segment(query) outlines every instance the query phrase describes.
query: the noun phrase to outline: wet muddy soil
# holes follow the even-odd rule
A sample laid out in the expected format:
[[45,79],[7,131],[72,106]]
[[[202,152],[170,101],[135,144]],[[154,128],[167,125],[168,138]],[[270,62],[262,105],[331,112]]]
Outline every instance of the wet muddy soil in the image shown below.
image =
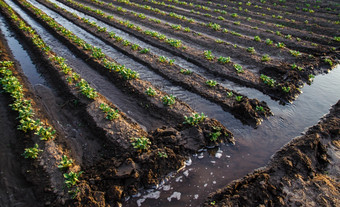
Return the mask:
[[[3,12],[16,30],[31,46],[33,54],[43,63],[45,68],[55,79],[48,79],[57,86],[58,91],[65,93],[67,109],[73,114],[72,120],[83,120],[87,130],[81,131],[82,135],[76,138],[77,145],[72,138],[65,135],[64,129],[57,127],[60,136],[59,141],[65,142],[61,148],[57,146],[59,151],[51,154],[51,161],[43,156],[39,166],[43,168],[50,179],[46,179],[53,184],[40,185],[41,187],[55,184],[57,188],[63,185],[61,181],[55,178],[62,173],[49,170],[57,167],[53,161],[57,159],[55,153],[63,153],[63,150],[71,151],[71,155],[85,172],[83,176],[83,181],[79,186],[80,193],[75,201],[68,200],[68,204],[79,205],[94,205],[104,202],[114,205],[121,201],[122,197],[136,193],[139,188],[157,184],[164,176],[181,168],[187,156],[208,144],[215,143],[210,138],[210,134],[218,129],[220,136],[216,141],[233,141],[232,134],[216,120],[207,118],[202,123],[192,126],[181,124],[174,126],[163,127],[148,133],[121,112],[118,120],[109,125],[98,109],[101,102],[110,104],[105,98],[99,94],[95,101],[86,100],[83,96],[77,94],[77,90],[67,84],[65,79],[58,70],[56,65],[49,60],[52,53],[44,53],[30,42],[30,34],[20,31],[16,22],[11,22],[8,12],[2,7]],[[152,144],[146,151],[133,149],[130,142],[130,137],[140,137],[147,136]],[[40,100],[46,107],[42,107],[54,124],[59,125],[57,115],[64,116],[57,112],[59,108],[53,108],[51,103],[46,103],[50,98]],[[37,192],[40,198],[53,205],[64,204],[69,197],[63,193],[63,188],[57,189],[58,199],[53,200],[43,199],[43,191]],[[72,101],[68,103],[67,99],[76,100],[77,104],[72,106]],[[35,87],[40,89],[38,95],[44,94],[44,89],[40,87]],[[185,105],[189,111],[194,112],[189,106]],[[53,142],[48,142],[47,151]],[[166,114],[168,110],[163,111],[165,117],[169,118]],[[97,155],[89,153],[92,149]],[[95,140],[96,144],[92,144],[91,140]],[[176,119],[183,119],[179,115]],[[142,82],[136,83],[143,86]],[[79,117],[81,112],[83,117]],[[39,183],[36,179],[35,184]],[[158,154],[162,153],[163,157]]]
[[[30,51],[30,55],[40,70],[43,85],[35,83],[31,77],[38,74],[31,75],[19,67],[8,47],[1,45],[1,58],[15,60],[14,73],[24,85],[25,94],[33,100],[37,115],[57,130],[57,139],[44,143],[32,134],[24,135],[16,130],[16,114],[7,107],[11,100],[5,93],[0,93],[0,112],[6,116],[0,118],[0,128],[10,127],[4,139],[4,150],[9,159],[1,159],[1,166],[9,166],[6,171],[1,171],[0,183],[7,186],[0,191],[0,200],[7,206],[31,205],[38,206],[121,206],[150,205],[146,200],[150,198],[161,198],[157,201],[159,206],[170,205],[177,205],[181,198],[181,193],[176,191],[185,179],[195,180],[190,175],[195,173],[211,183],[196,187],[202,190],[210,189],[210,192],[227,183],[224,179],[209,181],[210,176],[203,169],[186,169],[174,181],[179,183],[175,189],[163,183],[163,179],[195,161],[204,157],[207,146],[217,145],[221,142],[234,142],[231,131],[241,137],[246,134],[232,149],[234,153],[233,164],[235,177],[265,164],[272,151],[279,148],[290,139],[290,131],[285,139],[274,133],[281,140],[273,141],[271,137],[272,145],[261,143],[268,141],[268,136],[273,134],[270,124],[279,125],[279,129],[288,131],[289,123],[282,127],[280,118],[287,117],[284,113],[285,106],[280,106],[263,94],[259,97],[269,102],[282,117],[276,116],[270,118],[260,131],[243,125],[228,113],[212,114],[203,122],[194,126],[182,124],[185,115],[195,112],[188,104],[180,101],[172,107],[167,107],[162,104],[159,96],[155,102],[144,95],[145,89],[153,85],[143,80],[125,81],[118,75],[111,79],[126,96],[131,96],[138,102],[150,102],[153,106],[145,110],[156,111],[162,117],[158,120],[169,120],[170,124],[147,131],[143,126],[143,120],[137,123],[121,111],[119,118],[111,122],[105,119],[105,115],[99,109],[100,104],[105,103],[116,109],[115,100],[110,100],[100,92],[95,100],[89,100],[79,93],[78,89],[67,82],[57,63],[51,60],[51,52],[43,52],[31,42],[31,35],[19,29],[19,24],[11,19],[11,13],[1,6],[1,15],[6,16],[6,21],[11,22],[9,27],[17,32],[18,37]],[[222,205],[229,204],[248,205],[251,199],[263,205],[338,205],[339,187],[336,178],[339,172],[337,159],[339,147],[339,102],[321,122],[306,132],[304,136],[295,139],[276,154],[268,166],[255,172],[244,179],[238,180],[209,198],[204,205]],[[84,171],[78,185],[79,193],[73,200],[67,192],[62,173],[56,166],[65,153],[76,162],[72,169]],[[31,146],[38,140],[44,151],[37,160],[26,160],[20,155],[25,147]],[[90,55],[73,45],[74,57],[83,59],[94,70],[104,70],[103,64],[90,58]],[[147,150],[135,150],[130,141],[134,137],[146,136],[152,143]],[[200,194],[193,194],[192,185],[186,186],[187,193],[186,197],[198,201],[194,203],[184,201],[188,206],[201,204],[207,192]],[[213,157],[220,159],[222,155],[229,159],[223,147],[231,146],[226,144],[209,151]],[[140,198],[142,189],[158,189],[160,182],[162,190],[172,192],[164,199],[159,191],[154,191]],[[58,36],[65,45],[72,45],[71,41],[50,30],[54,36]],[[257,150],[266,148],[265,146],[276,148],[271,151],[257,154]],[[218,140],[212,141],[211,134],[220,132]],[[251,90],[243,89],[249,96],[256,97],[260,93],[251,94]],[[292,131],[294,135],[301,132],[301,125]],[[102,72],[97,76],[113,76],[107,72]],[[24,141],[20,143],[9,138],[13,136]],[[227,168],[213,168],[213,175],[219,171]],[[337,93],[329,94],[325,92],[328,96],[338,97]],[[324,90],[333,87],[330,81]],[[303,117],[308,119],[309,112],[304,112]],[[309,194],[302,190],[305,188],[311,189]],[[316,100],[312,108],[319,106]],[[197,157],[188,160],[193,153]],[[226,165],[224,158],[219,164]],[[3,42],[9,39],[1,36]],[[31,14],[32,20],[38,18]],[[219,162],[215,160],[210,161],[214,164]],[[295,112],[288,110],[288,115]],[[247,193],[250,188],[254,193]],[[255,150],[252,144],[259,147]],[[17,186],[25,186],[18,190]],[[264,190],[258,192],[259,187]],[[14,164],[17,159],[19,164]],[[43,23],[43,27],[49,27]],[[325,108],[324,103],[320,107]]]
[[275,154],[268,165],[264,168],[257,170],[243,178],[233,182],[226,187],[212,194],[203,206],[340,206],[340,201],[339,170],[340,158],[339,154],[340,150],[340,101],[331,108],[329,114],[323,117],[319,123],[311,128],[303,135],[294,139]]

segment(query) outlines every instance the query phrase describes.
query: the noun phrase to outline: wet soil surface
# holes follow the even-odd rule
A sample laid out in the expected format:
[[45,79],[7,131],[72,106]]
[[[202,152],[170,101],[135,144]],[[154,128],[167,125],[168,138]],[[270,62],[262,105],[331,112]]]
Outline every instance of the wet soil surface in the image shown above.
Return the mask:
[[340,153],[340,100],[338,103],[332,107],[329,114],[323,117],[321,121],[316,125],[312,127],[302,136],[296,138],[277,152],[265,168],[257,170],[243,178],[233,182],[223,189],[219,190],[210,196],[208,200],[204,203],[204,206],[339,206],[340,202],[339,198],[340,194],[339,175]]
[[[151,124],[147,126],[153,130],[145,131],[142,119],[138,124],[122,111],[120,119],[109,124],[98,109],[99,103],[104,102],[116,107],[114,98],[108,101],[110,94],[100,94],[98,99],[90,101],[78,94],[77,90],[67,85],[56,65],[48,60],[48,56],[29,43],[29,35],[20,35],[32,50],[31,54],[44,76],[43,85],[29,86],[35,84],[33,79],[23,79],[26,89],[34,98],[39,114],[50,120],[58,132],[58,137],[55,142],[50,142],[44,146],[44,151],[54,151],[50,154],[45,154],[32,165],[31,161],[25,160],[23,166],[10,168],[1,179],[1,183],[6,183],[6,174],[14,177],[13,186],[21,185],[26,187],[18,190],[14,187],[6,187],[0,199],[7,205],[32,202],[37,205],[58,206],[64,205],[73,206],[120,206],[123,201],[133,195],[138,198],[142,188],[156,188],[160,182],[165,176],[182,168],[185,163],[188,167],[192,162],[187,160],[189,155],[208,145],[215,145],[222,140],[232,142],[232,133],[224,126],[228,126],[239,136],[246,134],[233,149],[235,153],[233,176],[241,175],[259,166],[263,166],[273,151],[268,152],[252,157],[240,156],[239,152],[246,153],[252,143],[259,147],[262,142],[266,142],[272,122],[280,122],[280,117],[275,117],[271,120],[266,120],[266,124],[261,132],[246,127],[227,113],[217,113],[223,110],[209,111],[209,117],[216,117],[220,122],[212,118],[194,127],[181,124],[183,115],[179,113],[181,117],[169,116],[170,110],[158,111],[163,120],[169,119],[172,125],[157,128]],[[261,194],[261,198],[267,196],[267,205],[284,203],[279,195],[281,191],[290,195],[290,201],[300,206],[300,202],[292,192],[294,187],[309,186],[304,183],[309,178],[321,177],[317,181],[329,183],[329,186],[333,185],[331,178],[324,178],[319,174],[337,175],[338,169],[325,168],[327,161],[335,166],[331,158],[327,156],[325,145],[332,145],[339,147],[338,140],[328,143],[323,141],[334,129],[326,129],[330,124],[325,124],[321,123],[319,128],[323,128],[322,133],[318,132],[308,146],[295,140],[290,144],[294,146],[292,150],[282,149],[275,157],[289,154],[280,152],[285,150],[290,153],[284,166],[288,165],[287,171],[296,173],[301,182],[280,191],[280,183],[292,183],[296,177],[291,176],[277,184],[277,179],[271,180],[271,176],[261,180],[265,190],[269,189],[270,193]],[[62,173],[56,169],[56,164],[52,162],[59,159],[61,155],[66,153],[74,159],[77,167],[84,171],[79,186],[79,195],[71,200],[63,183]],[[11,118],[9,109],[4,109],[10,100],[0,93],[0,109],[10,121],[9,124],[0,118],[0,127],[12,127],[7,134],[19,137],[15,129],[15,115]],[[152,144],[147,151],[137,151],[130,145],[130,136],[147,136]],[[194,180],[189,174],[197,173],[203,180],[211,176],[199,168],[195,169],[188,168],[175,181],[180,183],[187,178]],[[161,193],[152,191],[136,201],[134,198],[124,204],[128,206],[140,205],[149,198],[159,198]],[[160,200],[159,206],[164,206],[164,199],[168,205],[177,205],[182,193],[171,191],[172,194]],[[24,147],[32,145],[33,141],[26,137],[28,141],[16,147],[20,148],[17,152],[11,148],[15,160],[19,157]],[[211,156],[220,158],[228,145],[220,145],[221,149],[210,150]],[[263,94],[258,97],[270,102],[270,106],[276,106],[276,112],[283,110],[285,106],[279,106]],[[326,195],[315,202],[322,205],[322,201],[336,204],[332,196]],[[212,142],[209,136],[218,129],[222,135],[217,142]],[[281,161],[275,161],[276,157],[264,171],[269,175],[274,163],[278,163],[275,168],[279,169]],[[184,107],[178,111],[194,112],[189,105],[181,102],[178,106]],[[141,87],[150,86],[147,82],[137,81],[132,83],[133,87]],[[276,141],[271,148],[279,149],[288,139]],[[197,199],[200,195],[189,192],[192,188],[189,184],[186,189],[191,199]],[[315,158],[306,158],[302,153],[308,154],[309,148],[315,151]],[[202,159],[205,153],[200,150],[192,160]],[[318,126],[308,131],[306,136],[315,136]],[[252,132],[259,132],[252,141],[245,139]],[[217,204],[224,199],[208,200],[206,205]],[[77,62],[73,65],[93,68],[95,64],[88,66],[84,63]],[[296,170],[296,166],[302,166],[293,157],[304,162],[300,172]],[[160,187],[165,191],[174,190],[168,184]],[[17,72],[18,77],[32,76],[25,72]],[[216,180],[209,187],[210,191],[217,189]],[[72,51],[65,54],[71,56],[74,52],[74,59],[81,53]],[[254,97],[250,89],[241,88],[247,94]],[[244,164],[236,164],[245,160],[249,164],[244,171]],[[137,102],[144,101],[140,96],[133,96]],[[207,110],[217,106],[199,106]],[[339,129],[338,125],[334,124],[338,139]],[[319,191],[322,186],[318,189],[310,187],[313,193]],[[203,200],[206,192],[199,197],[199,203]],[[272,174],[273,178],[278,178],[281,171],[277,174]],[[118,85],[124,85],[124,82],[118,79]],[[97,73],[86,73],[91,75],[100,77]],[[207,102],[192,102],[200,105]],[[145,89],[135,92],[143,94]],[[219,167],[213,171],[218,175]],[[11,27],[18,30],[16,25],[12,24]],[[131,92],[122,91],[127,96]],[[279,129],[284,131],[289,125]],[[21,175],[17,170],[26,172]],[[4,139],[4,143],[13,143]],[[225,159],[219,163],[225,165]],[[334,192],[325,190],[325,194]],[[204,189],[205,185],[196,187]],[[161,110],[164,106],[157,105]],[[161,156],[164,152],[168,157]],[[10,165],[15,161],[11,158]],[[31,201],[25,201],[31,196]],[[308,119],[308,112],[304,113]],[[250,185],[252,181],[245,181]],[[271,186],[275,186],[274,193]],[[225,185],[220,182],[218,186]],[[146,201],[144,205],[150,205]],[[88,74],[87,79],[92,77]],[[118,101],[122,104],[127,102]],[[33,190],[30,186],[35,186]]]

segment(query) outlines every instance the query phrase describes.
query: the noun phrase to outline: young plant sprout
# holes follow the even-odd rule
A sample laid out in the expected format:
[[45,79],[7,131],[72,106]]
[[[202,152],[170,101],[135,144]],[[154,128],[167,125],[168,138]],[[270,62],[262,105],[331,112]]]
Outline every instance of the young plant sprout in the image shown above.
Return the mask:
[[193,72],[188,69],[180,69],[180,73],[187,75],[193,74],[191,73]]
[[184,124],[188,124],[192,126],[194,126],[204,121],[207,117],[208,116],[205,116],[203,112],[201,114],[195,113],[191,114],[193,115],[188,117],[186,116],[184,116],[185,120],[183,123]]
[[233,96],[233,92],[231,91],[229,92],[227,92],[227,98],[231,98]]
[[22,154],[26,159],[29,158],[36,159],[38,157],[39,153],[43,151],[44,150],[40,150],[38,144],[35,144],[34,147],[30,148],[25,148],[24,153]]
[[217,85],[217,82],[213,80],[209,80],[205,82],[207,83],[206,84],[211,87],[213,87]]
[[242,100],[243,96],[235,96],[235,100],[239,102]]
[[156,90],[151,87],[149,87],[145,92],[147,95],[152,97],[156,95],[157,94]]
[[149,139],[147,137],[141,136],[143,137],[134,137],[130,138],[130,139],[132,143],[131,143],[134,148],[142,151],[145,150],[149,149],[151,143]]
[[229,63],[230,61],[230,57],[225,57],[221,56],[218,58],[218,62],[222,63],[223,64]]
[[59,165],[58,164],[58,168],[63,170],[66,169],[67,169],[73,165],[73,160],[71,159],[67,159],[69,158],[65,155],[63,155]]
[[80,176],[83,172],[84,171],[77,172],[79,173],[73,172],[72,171],[68,173],[64,173],[63,175],[65,179],[64,183],[65,183],[68,188],[70,188],[74,186],[79,182],[79,178]]
[[162,97],[162,101],[164,105],[169,106],[173,105],[175,102],[175,97],[172,95],[166,95]]

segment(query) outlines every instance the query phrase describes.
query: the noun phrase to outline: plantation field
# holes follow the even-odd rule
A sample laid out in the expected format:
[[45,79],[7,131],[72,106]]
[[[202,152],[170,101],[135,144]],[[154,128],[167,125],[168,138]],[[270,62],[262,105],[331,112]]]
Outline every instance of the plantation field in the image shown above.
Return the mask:
[[[0,0],[0,100],[1,155],[0,196],[0,206],[226,206],[291,205],[338,206],[339,202],[338,174],[339,126],[339,113],[340,85],[339,51],[340,41],[340,6],[337,1],[243,0],[188,1],[164,0]],[[268,166],[249,175],[256,168]],[[303,132],[303,137],[292,140]],[[312,194],[304,195],[306,188]],[[318,123],[321,117],[329,114]]]

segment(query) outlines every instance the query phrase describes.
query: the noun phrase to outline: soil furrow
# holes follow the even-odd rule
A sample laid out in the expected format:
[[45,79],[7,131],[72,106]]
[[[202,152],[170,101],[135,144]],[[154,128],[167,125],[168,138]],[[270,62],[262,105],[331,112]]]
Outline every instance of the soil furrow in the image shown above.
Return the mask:
[[[319,16],[319,12],[315,13],[314,8],[310,8],[310,12],[306,11],[307,12],[299,12],[303,9],[298,10],[293,7],[291,7],[295,9],[289,9],[289,7],[284,8],[280,7],[280,8],[270,5],[262,4],[258,2],[255,3],[257,4],[252,4],[248,6],[245,4],[248,2],[243,2],[241,6],[255,13],[262,13],[265,11],[269,16],[273,15],[275,16],[279,14],[283,16],[287,19],[292,19],[300,21],[298,22],[303,22],[307,19],[309,19],[309,23],[314,24],[316,24],[322,28],[323,27],[326,29],[334,29],[334,24],[331,23],[327,20],[334,20],[331,15],[328,16],[332,18],[328,18],[328,17],[323,15]],[[210,4],[202,1],[196,1],[196,4],[198,4],[206,6],[214,10],[215,9],[223,8],[223,5],[227,5],[227,4],[223,4],[219,6],[218,7],[217,2],[215,2]],[[256,7],[253,5],[257,5],[262,7],[263,8]],[[295,8],[298,5],[294,4]],[[314,18],[310,18],[311,15]]]
[[[247,13],[243,13],[240,11],[231,10],[227,13],[238,13],[238,18],[233,18],[228,14],[223,14],[219,13],[218,15],[211,12],[208,14],[213,16],[215,22],[219,15],[233,22],[238,22],[238,20],[243,19],[243,24],[247,24],[254,27],[264,27],[270,31],[279,31],[286,36],[290,34],[305,40],[314,42],[318,42],[322,44],[331,46],[339,44],[333,40],[333,36],[327,37],[323,35],[323,33],[320,34],[312,33],[312,31],[307,31],[301,32],[300,28],[285,27],[283,28],[277,26],[280,25],[271,19],[267,20],[268,18],[264,16],[256,14],[251,15]],[[151,3],[149,2],[143,2],[143,4],[149,5],[153,7],[159,8],[168,11],[172,11],[182,15],[190,17],[199,19],[204,22],[211,22],[211,17],[206,17],[200,14],[189,12],[193,7],[186,8],[188,9],[173,7],[175,8],[169,8],[169,7]],[[199,10],[205,13],[205,10]],[[252,18],[247,20],[248,17]],[[138,0],[137,3],[141,3]],[[300,27],[303,28],[305,27]]]
[[[332,6],[331,1],[326,1],[322,2],[322,5],[313,4],[313,2],[309,2],[307,3],[311,6],[307,7],[305,2],[299,2],[293,1],[295,2],[288,2],[282,3],[276,2],[276,6],[274,5],[275,1],[272,5],[267,5],[263,4],[260,2],[256,2],[256,4],[252,4],[251,7],[256,8],[255,6],[258,5],[257,9],[259,6],[266,7],[274,8],[277,11],[288,12],[294,15],[306,16],[310,15],[309,9],[315,10],[314,14],[312,11],[312,15],[316,17],[319,17],[328,21],[329,20],[337,21],[338,20],[336,17],[337,13],[333,11],[327,11],[326,8],[329,7],[333,7],[337,5],[333,4]],[[216,3],[221,2],[222,4],[227,2],[223,1],[219,0],[220,1],[216,1]],[[244,6],[248,2],[246,1],[242,1]],[[305,8],[308,10],[303,11],[303,8]],[[316,8],[316,6],[320,6],[320,8]],[[300,9],[296,9],[297,6]],[[235,3],[234,6],[236,6]]]
[[[16,121],[17,114],[10,110],[11,99],[1,88],[0,93],[0,127],[1,129],[0,134],[1,138],[0,143],[0,149],[1,153],[0,158],[1,167],[0,185],[2,186],[0,190],[1,195],[0,202],[0,206],[24,206],[23,203],[27,205],[33,205],[38,202],[32,185],[27,179],[21,168],[25,163],[25,160],[18,158],[26,146],[24,144],[21,135],[16,131],[17,123],[17,119]],[[0,61],[8,61],[13,59],[10,57],[8,45],[3,40],[4,36],[0,31]]]
[[[150,130],[161,126],[167,123],[161,116],[157,116],[157,114],[151,114],[142,106],[131,97],[123,92],[118,88],[109,80],[96,71],[92,68],[84,61],[79,58],[75,58],[71,51],[57,39],[54,38],[49,32],[45,30],[40,26],[36,25],[34,27],[42,37],[58,55],[65,58],[71,66],[75,68],[75,71],[79,73],[85,79],[89,82],[101,93],[112,102],[115,102],[120,111],[124,112],[131,118],[136,121],[141,125],[145,127]],[[26,18],[31,24],[35,24],[30,19]]]
[[[163,14],[164,10],[151,10],[137,3],[115,2],[104,1],[104,2],[113,4],[113,5],[126,7],[135,11],[142,12],[150,11],[149,15],[171,22],[175,24],[179,24],[183,27],[188,27],[202,33],[211,35],[227,41],[231,43],[233,39],[240,42],[244,46],[253,47],[256,42],[249,39],[257,35],[263,38],[269,38],[273,41],[278,42],[284,42],[288,48],[301,51],[307,53],[311,52],[316,53],[321,53],[328,52],[332,48],[323,45],[322,47],[320,46],[316,47],[311,45],[312,42],[301,40],[297,41],[293,39],[288,39],[283,36],[285,35],[276,35],[269,32],[261,25],[260,28],[258,26],[252,27],[246,24],[235,25],[232,19],[228,19],[221,20],[217,18],[213,18],[214,22],[227,29],[227,30],[219,29],[221,30],[215,30],[206,26],[208,25],[202,25],[202,23],[210,20],[203,17],[202,19],[200,15],[191,14],[195,17],[195,22],[190,22],[188,17],[184,20],[180,18],[174,16],[168,15],[172,13],[170,12],[165,13],[167,14]],[[276,47],[270,48],[267,47],[261,48],[266,45],[263,42],[259,48],[260,53],[266,53],[266,49],[270,51]],[[243,41],[243,42],[232,33],[235,32],[239,33],[248,40],[247,42]],[[182,14],[185,18],[188,13],[183,12]],[[197,19],[203,20],[201,22],[197,22]],[[135,4],[140,6],[138,8]]]
[[340,193],[338,168],[340,160],[336,154],[339,152],[340,128],[340,101],[331,108],[328,115],[322,118],[318,124],[312,127],[303,135],[294,139],[275,154],[268,165],[265,168],[259,169],[241,179],[235,181],[224,188],[210,195],[209,199],[204,204],[204,206],[244,206],[256,206],[260,205],[281,206],[293,206],[297,205],[318,206],[337,206],[340,204],[339,197]]
[[[336,31],[332,31],[328,32],[328,30],[332,30],[333,29],[328,29],[311,26],[308,24],[300,22],[291,22],[287,20],[283,19],[273,19],[272,17],[264,16],[254,12],[241,10],[234,8],[228,7],[223,9],[229,13],[234,13],[236,12],[241,15],[245,17],[250,17],[259,21],[265,21],[274,24],[282,24],[286,27],[288,27],[294,29],[303,30],[308,32],[312,32],[316,34],[323,35],[328,35],[328,37],[333,37],[332,35]],[[170,2],[168,4],[179,8],[183,8],[188,10],[189,11],[193,9],[193,7],[182,5],[177,5],[176,3]],[[216,15],[213,11],[204,9],[196,8],[193,10],[197,10],[201,12],[207,13],[214,16]],[[262,12],[267,12],[266,10],[262,10]],[[227,15],[221,14],[222,16],[226,16]],[[158,3],[160,3],[157,1],[152,1]]]
[[[173,120],[173,123],[183,123],[184,119],[183,115],[189,115],[194,112],[189,106],[178,100],[173,107],[163,106],[161,99],[161,97],[165,95],[162,91],[157,91],[157,97],[149,98],[144,92],[148,87],[154,88],[149,82],[143,81],[138,79],[126,81],[123,77],[117,76],[118,74],[110,72],[109,70],[105,68],[104,64],[99,62],[92,57],[90,53],[86,52],[82,49],[76,44],[72,42],[60,32],[58,32],[52,28],[45,21],[40,18],[36,18],[40,23],[57,37],[68,46],[71,50],[77,54],[90,65],[94,68],[98,69],[98,71],[106,75],[112,81],[118,83],[115,85],[125,91],[128,91],[135,96],[145,99],[143,104],[150,104],[148,110],[152,111],[152,107],[160,108],[165,114],[169,113],[170,114],[163,117],[172,116],[173,118],[168,120]],[[29,8],[25,7],[21,7],[25,10],[29,12],[32,17],[36,17]],[[111,59],[107,57],[107,61]]]
[[[244,71],[248,74],[245,76],[241,74],[234,76],[232,71],[235,70],[231,68],[227,69],[231,72],[226,73],[226,67],[224,67],[220,64],[214,64],[213,68],[210,60],[208,65],[206,60],[204,61],[205,58],[202,54],[192,51],[188,47],[185,49],[181,48],[180,50],[168,46],[163,44],[158,44],[158,47],[167,48],[171,51],[176,52],[177,55],[180,55],[185,57],[189,60],[212,72],[223,76],[229,79],[248,86],[254,87],[268,94],[273,94],[273,92],[269,92],[273,88],[265,88],[259,87],[259,83],[257,78],[252,78],[252,81],[247,80],[245,81],[246,76],[252,74],[247,71]],[[70,1],[66,2],[63,1],[64,3],[81,11],[90,15],[94,16],[99,19],[109,24],[114,25],[123,29],[130,32],[136,36],[142,38],[146,41],[148,40],[150,44],[154,44],[157,42],[151,40],[152,38],[147,37],[144,35],[134,32],[132,32],[137,30],[121,27],[119,23],[115,23],[112,21],[108,21],[106,17],[86,10],[76,5]],[[293,79],[288,78],[297,75],[292,73],[293,71],[289,70],[290,66],[286,65],[287,66],[282,66],[281,75],[276,75],[272,73],[275,72],[271,69],[278,67],[267,67],[266,70],[263,70],[263,73],[268,74],[275,77],[280,79],[282,78],[291,80]],[[294,89],[298,86],[289,85],[289,89],[290,87],[289,93],[283,92],[280,93],[280,96],[290,96],[291,101],[295,95],[299,93],[298,90]],[[301,78],[307,80],[311,70],[306,70],[298,72],[298,73]],[[285,76],[282,77],[282,72],[290,74],[287,77]],[[233,49],[231,48],[230,52],[233,52]],[[243,55],[236,52],[237,55]],[[191,56],[196,53],[195,57]],[[281,90],[279,89],[275,91],[278,92]],[[188,54],[189,49],[191,54]],[[203,57],[199,59],[197,57]],[[321,62],[321,65],[325,64]],[[295,79],[295,84],[297,83]],[[276,93],[276,98],[278,94]]]
[[[121,51],[152,69],[165,78],[175,83],[212,101],[221,105],[225,110],[230,111],[238,118],[244,122],[252,125],[256,125],[260,124],[261,120],[262,111],[256,111],[256,108],[262,107],[263,111],[263,116],[267,116],[271,113],[267,105],[256,100],[251,100],[244,96],[240,102],[233,99],[227,98],[226,94],[230,92],[236,96],[240,96],[241,95],[220,85],[214,86],[208,86],[207,83],[208,80],[201,76],[195,73],[188,75],[179,72],[184,69],[175,64],[169,66],[167,63],[159,64],[159,56],[151,53],[141,55],[139,52],[135,51],[128,46],[125,47],[120,43],[113,40],[108,33],[103,32],[98,34],[97,27],[92,27],[85,23],[80,21],[79,18],[72,15],[65,10],[57,9],[53,6],[43,1],[38,1],[58,12],[69,20],[100,38],[108,44]],[[241,109],[243,105],[244,109]],[[243,114],[237,114],[241,112]]]
[[[109,125],[102,114],[98,110],[98,105],[103,102],[108,102],[99,94],[92,102],[81,95],[79,97],[77,90],[69,85],[69,83],[60,71],[59,73],[55,62],[50,62],[50,52],[44,52],[34,45],[32,45],[33,50],[38,50],[39,56],[54,77],[60,87],[77,97],[81,107],[87,111],[83,114],[84,118],[91,122],[97,133],[103,133],[96,138],[108,140],[108,145],[101,143],[101,159],[98,164],[83,163],[83,167],[88,164],[92,167],[84,167],[85,172],[82,181],[78,186],[80,191],[75,201],[68,200],[69,204],[78,205],[82,202],[84,206],[107,202],[113,204],[119,202],[123,196],[135,193],[139,187],[158,183],[160,178],[172,171],[181,167],[185,155],[189,152],[197,150],[202,144],[203,139],[194,141],[187,133],[192,133],[204,139],[204,135],[209,137],[209,131],[214,130],[217,126],[223,133],[223,137],[227,137],[231,141],[231,134],[221,125],[216,121],[208,119],[196,127],[184,126],[181,125],[177,126],[179,131],[173,128],[163,128],[151,133],[148,137],[152,144],[149,150],[143,151],[135,151],[130,143],[130,136],[138,136],[145,134],[137,125],[131,124],[125,125],[129,122],[120,122],[128,119],[121,113],[117,121],[113,121]],[[169,133],[177,136],[179,143],[176,144],[172,141],[164,142]],[[120,195],[112,198],[109,193],[105,198],[103,193],[98,190],[115,193]],[[21,32],[24,38],[30,39],[29,35]],[[126,179],[133,181],[128,184],[124,181]],[[111,156],[120,154],[119,159]],[[96,191],[92,191],[89,184],[96,189]],[[103,180],[98,180],[98,177],[107,178]],[[55,200],[56,204],[64,202]],[[22,31],[15,24],[17,30]],[[10,18],[10,14],[6,13],[7,17]],[[161,153],[167,158],[158,155]],[[158,162],[160,165],[153,165]],[[90,184],[86,182],[92,180]],[[114,184],[115,188],[111,189]],[[118,129],[115,126],[119,125]],[[128,125],[128,128],[123,127]]]
[[[191,30],[188,32],[194,34],[200,33],[204,35],[207,35],[214,39],[220,39],[233,45],[237,44],[238,45],[245,48],[252,47],[256,48],[257,53],[264,54],[268,54],[277,59],[285,59],[287,60],[292,59],[296,59],[289,55],[289,50],[281,48],[280,51],[281,56],[276,56],[278,48],[274,46],[276,45],[269,46],[264,43],[266,42],[259,42],[253,41],[253,36],[249,35],[259,35],[263,37],[263,31],[259,31],[251,32],[255,29],[250,29],[250,26],[247,31],[243,31],[242,36],[233,35],[230,29],[235,26],[232,22],[225,27],[229,29],[229,32],[224,32],[223,28],[216,30],[210,28],[202,22],[189,22],[188,19],[184,20],[176,18],[169,16],[168,12],[166,16],[157,12],[149,12],[148,16],[156,17],[161,20],[175,24],[181,25],[183,27],[187,27]],[[119,6],[123,8],[127,8],[131,10],[143,13],[147,12],[148,10],[141,6],[142,8],[118,2],[111,2],[112,5]],[[315,48],[306,48],[303,52],[309,52],[310,50],[319,51]],[[297,49],[296,43],[288,45],[285,41],[287,48],[290,45]],[[217,21],[214,21],[221,25],[221,26],[225,26],[225,24],[221,24]],[[237,29],[233,31],[239,32],[241,30]],[[271,35],[271,38],[279,36]],[[282,41],[287,39],[282,38]],[[288,41],[289,44],[292,41]],[[275,38],[271,40],[276,40]],[[325,49],[322,50],[325,52]],[[226,21],[224,20],[222,23]],[[318,49],[320,50],[320,46]],[[109,2],[105,1],[107,3]],[[235,28],[241,28],[237,27]]]

